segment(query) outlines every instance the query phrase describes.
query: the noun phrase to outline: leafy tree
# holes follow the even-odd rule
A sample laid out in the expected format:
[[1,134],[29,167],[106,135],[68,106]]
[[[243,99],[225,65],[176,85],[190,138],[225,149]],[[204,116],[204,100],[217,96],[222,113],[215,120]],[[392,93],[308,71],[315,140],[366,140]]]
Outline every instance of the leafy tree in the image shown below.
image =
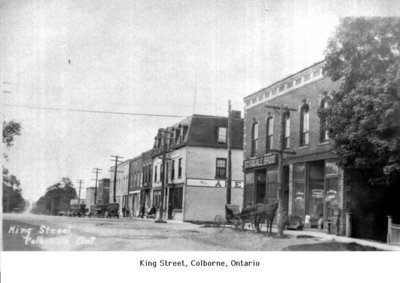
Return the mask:
[[3,168],[3,179],[2,183],[3,187],[3,199],[2,197],[3,212],[10,212],[14,210],[14,209],[18,209],[19,211],[23,211],[25,207],[25,201],[22,195],[22,190],[20,187],[20,183],[18,179],[13,175],[9,175],[8,169]]
[[[3,167],[2,169],[3,177],[2,181],[3,193],[2,201],[3,207],[3,212],[10,212],[15,209],[19,209],[19,211],[23,211],[25,207],[25,201],[22,195],[22,190],[20,186],[20,182],[14,175],[10,175],[7,168]],[[14,140],[15,136],[20,135],[21,131],[21,126],[18,122],[12,121],[3,121],[3,142],[6,146],[6,148],[12,147]],[[4,152],[4,156],[7,161],[7,156]]]
[[76,191],[73,184],[69,178],[62,178],[62,180],[47,188],[44,196],[43,196],[37,201],[33,210],[33,213],[40,214],[51,214],[56,215],[60,211],[65,211],[69,210],[70,204],[70,200],[77,197]]
[[15,136],[20,135],[21,131],[21,124],[12,120],[10,121],[3,121],[3,142],[7,147],[11,147],[13,144]]
[[370,184],[375,185],[392,185],[399,181],[400,171],[400,23],[400,18],[384,18],[375,17],[371,18],[343,18],[334,36],[330,39],[326,53],[325,74],[335,81],[340,81],[340,88],[327,97],[327,106],[319,111],[320,117],[325,120],[330,131],[329,135],[332,140],[332,150],[342,167],[350,169],[357,169],[365,174]]

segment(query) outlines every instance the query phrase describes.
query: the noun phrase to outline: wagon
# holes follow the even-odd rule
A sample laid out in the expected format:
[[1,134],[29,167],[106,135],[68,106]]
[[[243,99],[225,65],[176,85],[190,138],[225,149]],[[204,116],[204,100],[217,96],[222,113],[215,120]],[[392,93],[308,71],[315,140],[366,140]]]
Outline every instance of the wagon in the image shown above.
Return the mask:
[[114,217],[119,218],[119,203],[109,203],[107,206],[107,217]]
[[214,221],[214,225],[219,232],[222,232],[226,227],[231,226],[236,230],[240,228],[240,230],[244,230],[246,223],[250,223],[252,226],[253,220],[253,215],[251,211],[244,210],[241,212],[239,208],[239,205],[232,205],[226,204],[225,207],[225,218],[220,215],[215,216]]
[[77,216],[79,217],[84,216],[87,211],[86,207],[85,209],[85,204],[72,204],[70,207],[69,216],[73,216],[73,217]]

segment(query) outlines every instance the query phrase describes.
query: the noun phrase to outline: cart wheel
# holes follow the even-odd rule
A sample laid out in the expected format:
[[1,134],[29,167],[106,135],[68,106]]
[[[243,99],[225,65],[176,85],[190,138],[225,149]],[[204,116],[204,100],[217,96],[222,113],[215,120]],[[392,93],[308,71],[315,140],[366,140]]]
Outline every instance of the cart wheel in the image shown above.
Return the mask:
[[234,230],[239,230],[241,226],[241,222],[242,222],[240,218],[237,216],[235,216],[232,221],[233,221],[234,226]]
[[214,224],[217,230],[217,231],[221,233],[224,229],[225,228],[224,224],[224,220],[222,216],[220,215],[216,215],[218,216],[215,216],[214,220]]

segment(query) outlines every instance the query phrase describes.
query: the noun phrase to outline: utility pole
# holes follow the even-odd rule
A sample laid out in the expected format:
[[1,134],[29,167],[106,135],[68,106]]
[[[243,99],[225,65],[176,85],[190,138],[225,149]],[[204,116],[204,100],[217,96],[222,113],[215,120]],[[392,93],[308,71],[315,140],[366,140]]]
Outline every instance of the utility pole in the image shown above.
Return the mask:
[[231,100],[229,100],[228,103],[228,117],[227,138],[227,147],[228,151],[227,166],[227,174],[226,195],[226,202],[227,204],[231,204],[231,194],[232,174],[232,170],[231,149],[231,129],[232,125],[231,108]]
[[114,175],[113,192],[113,203],[116,203],[116,184],[117,170],[118,162],[123,162],[118,160],[120,158],[124,158],[122,157],[117,155],[115,156],[110,156],[116,159],[115,160],[111,160],[111,161],[115,161]]
[[102,169],[97,168],[93,168],[94,171],[91,172],[96,174],[95,183],[94,201],[94,205],[96,205],[97,201],[97,190],[98,176],[99,172],[101,174]]
[[81,186],[83,182],[83,180],[78,180],[79,186],[78,202],[78,205],[80,205],[80,200],[81,190]]
[[279,112],[280,118],[279,127],[280,131],[279,132],[279,150],[270,150],[278,153],[278,176],[279,196],[279,200],[277,216],[277,237],[282,237],[283,235],[284,223],[288,212],[284,209],[284,198],[285,194],[284,187],[284,181],[283,158],[283,154],[296,154],[295,152],[284,150],[285,146],[284,145],[284,112],[297,111],[297,109],[291,108],[283,105],[279,106],[275,106],[265,105],[264,107],[280,111]]
[[[154,222],[159,223],[166,223],[166,222],[163,218],[164,202],[165,194],[164,192],[166,184],[166,163],[167,139],[168,141],[170,132],[166,130],[163,129],[161,132],[162,148],[162,175],[161,182],[162,180],[161,189],[161,199],[160,210],[159,219]],[[159,139],[159,136],[155,137]]]

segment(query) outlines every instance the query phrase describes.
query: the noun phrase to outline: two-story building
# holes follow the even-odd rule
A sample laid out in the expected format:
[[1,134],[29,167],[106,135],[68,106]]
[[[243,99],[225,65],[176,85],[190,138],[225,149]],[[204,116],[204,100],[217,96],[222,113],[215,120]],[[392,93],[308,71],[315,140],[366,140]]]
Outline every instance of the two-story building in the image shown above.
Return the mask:
[[141,203],[140,202],[140,195],[143,183],[143,172],[142,155],[139,155],[130,160],[129,175],[130,173],[129,182],[129,208],[132,216],[139,216]]
[[[224,215],[225,211],[226,197],[227,164],[228,160],[227,137],[228,117],[223,117],[200,115],[193,115],[165,129],[160,130],[157,136],[153,150],[153,172],[152,203],[159,207],[161,200],[163,171],[162,152],[166,150],[166,159],[165,170],[167,174],[165,180],[164,202],[165,218],[168,214],[168,206],[172,210],[173,218],[185,221],[212,221],[217,214]],[[243,152],[242,148],[243,140],[243,120],[238,111],[232,111],[232,140],[231,144],[232,168],[232,181],[231,204],[243,205],[243,177],[242,170]],[[166,133],[163,140],[162,130]]]
[[[275,202],[279,197],[278,168],[278,155],[277,150],[283,150],[294,153],[283,153],[283,178],[284,198],[285,208],[289,215],[300,217],[307,227],[317,227],[331,219],[338,218],[339,230],[343,234],[345,230],[345,213],[349,212],[349,195],[345,172],[337,166],[334,156],[330,152],[330,143],[325,122],[318,117],[318,109],[325,106],[324,99],[328,93],[338,87],[338,82],[334,82],[323,76],[323,61],[302,70],[252,94],[244,98],[245,106],[244,143],[245,203]],[[282,118],[280,112],[264,106],[271,106],[286,107]]]
[[[115,186],[115,202],[119,203],[119,210],[121,216],[122,214],[123,208],[128,208],[129,203],[128,202],[128,196],[129,174],[130,160],[127,160],[117,165],[117,172]],[[114,176],[115,166],[112,166],[110,170],[110,197],[109,201],[110,203],[114,202]]]

